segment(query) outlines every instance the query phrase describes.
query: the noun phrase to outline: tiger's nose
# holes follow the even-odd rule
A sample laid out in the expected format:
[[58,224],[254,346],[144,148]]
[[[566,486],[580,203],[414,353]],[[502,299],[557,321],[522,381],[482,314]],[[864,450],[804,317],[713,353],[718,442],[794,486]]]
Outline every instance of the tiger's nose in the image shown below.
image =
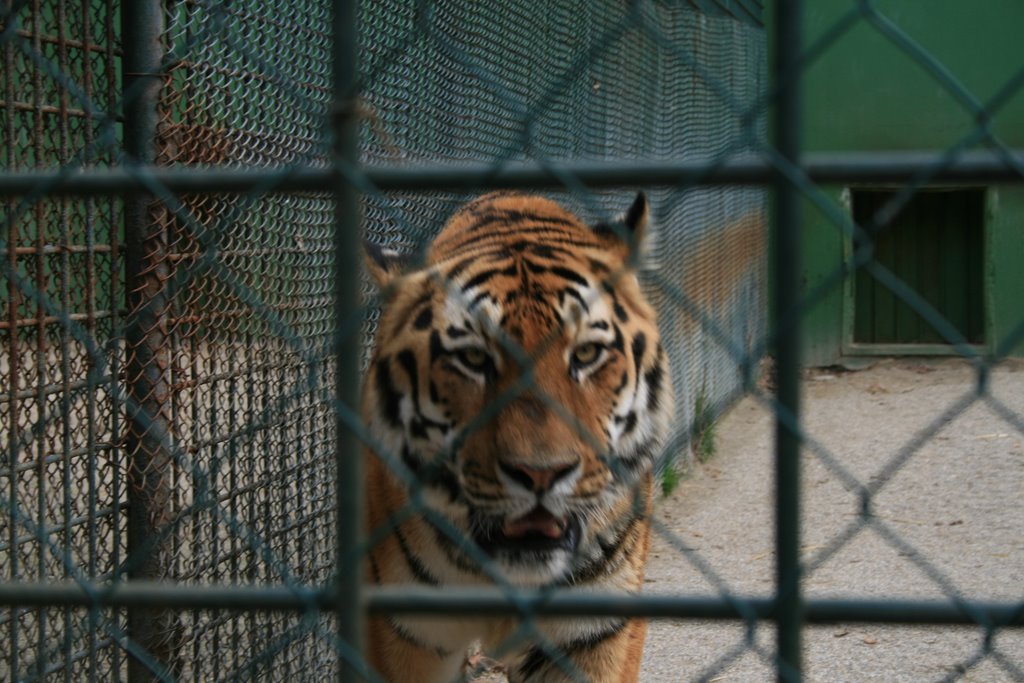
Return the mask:
[[508,463],[499,461],[498,465],[501,471],[512,480],[532,492],[541,493],[548,491],[560,482],[566,480],[579,469],[580,465],[579,461],[568,464],[557,464],[545,467],[516,463]]

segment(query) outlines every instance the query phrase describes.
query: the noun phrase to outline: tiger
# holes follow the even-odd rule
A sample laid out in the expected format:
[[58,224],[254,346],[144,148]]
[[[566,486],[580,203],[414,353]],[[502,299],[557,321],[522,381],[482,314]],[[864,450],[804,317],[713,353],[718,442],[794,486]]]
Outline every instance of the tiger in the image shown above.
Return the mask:
[[[517,193],[491,193],[466,203],[449,218],[416,265],[405,255],[367,244],[366,266],[381,294],[381,311],[361,397],[362,416],[368,432],[366,514],[371,543],[366,579],[374,585],[434,588],[498,585],[634,594],[642,588],[651,532],[652,486],[656,460],[669,430],[674,402],[670,370],[653,309],[644,295],[636,272],[651,211],[642,191],[623,215],[591,226],[549,198]],[[588,680],[597,683],[637,681],[647,622],[630,618],[538,618],[524,641],[515,618],[495,616],[464,618],[391,615],[370,617],[367,624],[368,660],[384,681],[446,683],[456,680],[467,647],[476,641],[499,658],[511,682]]]

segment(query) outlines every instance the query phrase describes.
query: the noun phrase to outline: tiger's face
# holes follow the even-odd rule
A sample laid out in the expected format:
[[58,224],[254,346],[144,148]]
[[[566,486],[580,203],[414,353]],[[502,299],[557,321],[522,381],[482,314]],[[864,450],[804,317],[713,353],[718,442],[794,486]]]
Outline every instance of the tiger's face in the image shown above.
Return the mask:
[[[403,463],[435,520],[436,552],[425,554],[423,564],[444,583],[472,583],[484,578],[479,556],[488,556],[506,580],[523,586],[582,581],[593,572],[606,572],[633,525],[643,522],[649,507],[650,471],[666,433],[672,409],[670,378],[653,311],[644,298],[630,263],[631,247],[642,235],[647,216],[646,200],[641,194],[619,225],[591,228],[553,202],[534,196],[488,195],[468,204],[453,216],[431,246],[424,267],[408,273],[387,254],[375,253],[370,269],[386,294],[373,361],[364,388],[364,408],[370,429],[382,449]],[[476,541],[475,552],[459,544],[461,534]]]

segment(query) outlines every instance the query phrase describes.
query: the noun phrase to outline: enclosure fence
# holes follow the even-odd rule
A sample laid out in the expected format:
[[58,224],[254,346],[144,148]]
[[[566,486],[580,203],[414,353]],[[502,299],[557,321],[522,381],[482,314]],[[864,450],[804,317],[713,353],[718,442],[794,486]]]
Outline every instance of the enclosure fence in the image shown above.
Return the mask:
[[[1024,344],[1024,314],[1004,336],[980,348],[874,256],[875,235],[920,191],[933,183],[1024,183],[1024,155],[1001,141],[990,122],[1024,87],[1024,64],[990,101],[981,101],[870,0],[851,1],[848,12],[813,45],[801,42],[802,2],[778,0],[768,18],[759,0],[502,2],[403,0],[270,3],[191,0],[0,0],[0,156],[0,444],[0,678],[7,680],[378,680],[361,657],[366,614],[419,614],[610,615],[742,621],[750,635],[689,679],[708,680],[749,651],[771,663],[780,681],[802,681],[801,638],[808,625],[838,621],[969,625],[983,635],[977,651],[943,680],[963,679],[978,662],[991,662],[1011,680],[1024,680],[1022,666],[1000,650],[994,636],[1024,623],[1024,602],[990,603],[971,598],[872,510],[873,498],[948,420],[982,402],[1023,435],[1024,419],[989,390],[990,370]],[[690,427],[745,392],[776,414],[777,576],[771,599],[732,594],[615,596],[512,589],[405,590],[365,586],[359,569],[366,551],[358,389],[380,304],[361,273],[363,239],[417,255],[461,202],[484,191],[512,188],[548,193],[588,218],[603,220],[626,206],[638,187],[649,191],[656,229],[640,275],[659,316],[678,397],[677,426],[661,467],[686,466]],[[863,482],[800,426],[801,322],[815,303],[857,272],[865,272],[923,318],[977,373],[977,390],[938,414],[929,428],[895,449],[881,477]],[[855,25],[876,30],[928,72],[977,122],[967,135],[932,153],[806,154],[801,147],[803,73]],[[877,534],[931,578],[946,600],[810,600],[800,582],[862,532]],[[860,496],[858,515],[810,561],[800,555],[800,448]],[[808,290],[800,280],[801,220],[807,201],[858,247],[830,279]],[[821,192],[820,183],[886,183],[897,188],[865,225]],[[752,636],[764,621],[777,629],[777,647],[766,651]],[[774,389],[757,382],[767,357],[774,362]],[[713,579],[716,570],[687,552],[679,557]]]

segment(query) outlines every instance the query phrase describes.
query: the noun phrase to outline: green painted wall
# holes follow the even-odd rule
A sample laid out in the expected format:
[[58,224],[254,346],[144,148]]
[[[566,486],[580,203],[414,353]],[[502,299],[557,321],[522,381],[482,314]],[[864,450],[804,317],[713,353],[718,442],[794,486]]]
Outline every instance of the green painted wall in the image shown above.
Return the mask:
[[[805,145],[809,151],[939,150],[948,148],[975,131],[976,123],[972,109],[862,16],[808,67],[805,76]],[[942,68],[979,102],[988,103],[1024,66],[1021,31],[1024,26],[1024,3],[1019,0],[878,0],[872,6],[942,64]],[[987,234],[986,294],[988,309],[988,339],[999,344],[1024,318],[1024,187],[1017,185],[989,188]],[[842,354],[843,324],[844,289],[842,281],[833,276],[842,263],[845,239],[836,226],[808,201],[805,213],[804,281],[808,291],[821,287],[819,300],[806,319],[806,361],[813,365],[833,363]],[[805,3],[804,44],[809,47],[858,6],[853,0],[815,0]],[[1008,147],[1024,149],[1024,89],[1005,100],[992,119],[991,131]],[[842,187],[824,187],[823,198],[847,212]],[[1024,353],[1024,345],[1017,345],[1016,354]]]

